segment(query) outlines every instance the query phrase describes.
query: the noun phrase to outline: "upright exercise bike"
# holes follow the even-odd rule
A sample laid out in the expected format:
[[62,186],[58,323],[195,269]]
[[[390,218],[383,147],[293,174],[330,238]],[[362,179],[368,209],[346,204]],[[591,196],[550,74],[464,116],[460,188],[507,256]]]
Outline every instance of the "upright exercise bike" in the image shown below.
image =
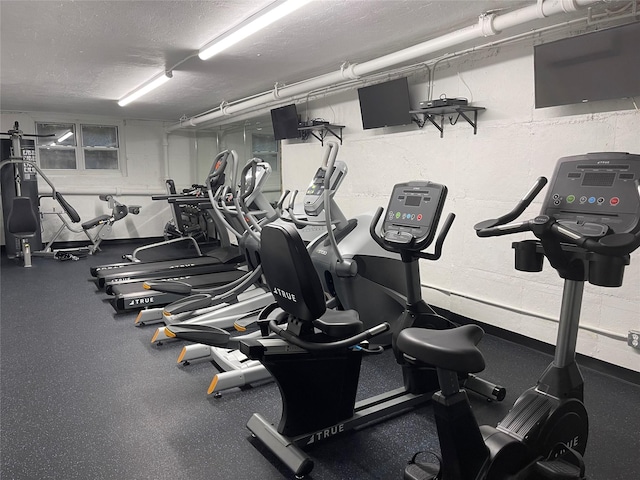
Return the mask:
[[434,411],[441,449],[441,464],[410,464],[405,471],[404,480],[420,480],[585,479],[583,456],[586,448],[588,432],[588,417],[583,401],[583,379],[575,360],[575,354],[584,282],[603,287],[618,287],[622,285],[624,268],[630,263],[630,254],[640,246],[640,156],[624,153],[593,153],[561,158],[557,165],[540,215],[531,220],[513,223],[546,184],[546,178],[540,177],[534,187],[512,212],[497,219],[484,221],[474,226],[479,237],[488,237],[530,231],[539,239],[514,242],[516,270],[539,273],[542,269],[544,256],[564,281],[564,286],[554,360],[533,387],[524,392],[504,419],[495,427],[477,425],[465,392],[458,387],[456,379],[460,373],[480,372],[484,367],[484,359],[476,346],[484,333],[478,326],[470,325],[443,331],[408,328],[398,335],[397,346],[404,356],[416,364],[425,363],[436,365],[441,390],[434,395]]

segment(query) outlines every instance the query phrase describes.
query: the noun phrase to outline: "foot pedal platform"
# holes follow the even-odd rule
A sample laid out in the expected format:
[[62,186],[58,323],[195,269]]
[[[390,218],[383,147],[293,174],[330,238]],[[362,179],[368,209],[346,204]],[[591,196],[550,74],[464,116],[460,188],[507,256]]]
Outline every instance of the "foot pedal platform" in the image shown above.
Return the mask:
[[411,464],[406,467],[404,473],[403,480],[435,480],[439,478],[439,466],[431,464]]
[[547,460],[536,462],[536,471],[542,476],[540,478],[558,480],[580,480],[584,479],[584,472],[577,466],[563,459],[557,459],[553,460]]
[[[440,456],[433,452],[421,452],[416,453],[408,463],[404,471],[403,480],[437,480],[441,479],[441,469],[442,461]],[[438,463],[429,463],[418,461],[417,457],[422,454],[428,454],[434,457]]]
[[585,480],[585,469],[584,462],[580,453],[562,444],[557,444],[546,459],[537,461],[534,469],[537,475],[537,478],[553,480]]

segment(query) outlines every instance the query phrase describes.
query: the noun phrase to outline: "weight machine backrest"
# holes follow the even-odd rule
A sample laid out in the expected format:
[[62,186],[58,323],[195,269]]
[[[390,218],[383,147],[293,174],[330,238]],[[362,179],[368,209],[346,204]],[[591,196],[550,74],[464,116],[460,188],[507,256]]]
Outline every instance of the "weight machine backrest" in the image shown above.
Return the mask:
[[33,210],[30,197],[14,197],[12,203],[11,210],[8,216],[7,223],[7,228],[10,233],[19,238],[24,238],[33,237],[38,230],[38,222]]

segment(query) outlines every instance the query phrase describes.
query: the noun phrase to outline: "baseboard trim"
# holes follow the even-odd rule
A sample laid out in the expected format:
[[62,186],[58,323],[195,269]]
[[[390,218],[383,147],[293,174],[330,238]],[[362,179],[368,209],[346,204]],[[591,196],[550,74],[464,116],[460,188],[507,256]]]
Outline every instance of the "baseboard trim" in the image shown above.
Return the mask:
[[[479,325],[488,334],[550,355],[554,355],[554,345],[508,330],[499,327],[474,320],[438,307],[433,307],[437,312],[449,319],[453,322],[461,325],[473,323]],[[577,353],[576,358],[579,365],[636,385],[640,385],[640,372],[623,367],[589,356]]]

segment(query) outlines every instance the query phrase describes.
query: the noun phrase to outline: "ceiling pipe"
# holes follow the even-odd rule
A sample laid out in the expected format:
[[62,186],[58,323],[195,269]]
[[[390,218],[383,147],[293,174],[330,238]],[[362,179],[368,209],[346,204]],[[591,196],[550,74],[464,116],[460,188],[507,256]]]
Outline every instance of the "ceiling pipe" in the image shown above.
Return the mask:
[[[541,0],[529,6],[499,15],[494,13],[480,15],[478,22],[472,25],[390,54],[359,64],[343,64],[339,70],[291,85],[277,85],[273,90],[233,104],[223,102],[218,110],[192,117],[188,121],[188,126],[194,126],[248,110],[273,102],[274,98],[283,99],[303,94],[307,92],[363,77],[430,54],[448,48],[479,38],[496,35],[507,29],[539,19],[559,14],[566,14],[597,3],[602,3],[606,0]],[[168,133],[185,127],[185,122],[167,127]]]

